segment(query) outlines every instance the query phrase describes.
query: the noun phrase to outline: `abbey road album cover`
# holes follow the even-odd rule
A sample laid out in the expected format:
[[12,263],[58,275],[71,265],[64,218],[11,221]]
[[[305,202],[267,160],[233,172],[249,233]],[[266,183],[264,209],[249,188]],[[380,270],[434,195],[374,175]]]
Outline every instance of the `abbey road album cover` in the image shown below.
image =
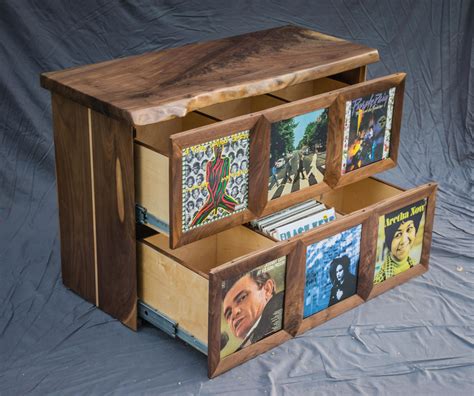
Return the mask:
[[271,130],[270,159],[269,165],[270,171],[268,190],[268,199],[272,200],[321,182],[324,178],[326,155],[326,144],[328,125],[328,109],[321,109],[287,119],[272,123]]

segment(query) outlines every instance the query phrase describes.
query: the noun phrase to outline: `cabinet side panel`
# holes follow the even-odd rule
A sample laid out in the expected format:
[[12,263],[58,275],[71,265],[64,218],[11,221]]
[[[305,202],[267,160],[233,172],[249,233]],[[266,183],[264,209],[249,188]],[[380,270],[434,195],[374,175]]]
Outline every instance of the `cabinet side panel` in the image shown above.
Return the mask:
[[94,179],[94,189],[97,243],[98,304],[101,309],[115,317],[131,328],[136,329],[137,321],[137,278],[136,269],[134,172],[133,149],[133,135],[132,128],[126,124],[90,110]]
[[90,302],[96,304],[96,288],[94,248],[92,191],[88,113],[88,109],[57,94],[52,94],[52,104],[58,198],[60,225],[62,278],[64,285],[83,297]]

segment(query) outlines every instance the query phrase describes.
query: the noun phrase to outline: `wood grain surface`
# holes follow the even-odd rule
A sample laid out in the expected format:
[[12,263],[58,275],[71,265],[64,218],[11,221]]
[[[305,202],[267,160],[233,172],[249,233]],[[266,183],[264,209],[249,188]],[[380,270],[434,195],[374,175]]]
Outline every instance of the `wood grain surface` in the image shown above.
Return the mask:
[[133,129],[125,123],[117,121],[91,110],[91,129],[93,158],[95,214],[96,220],[98,292],[99,296],[99,307],[133,329],[137,327],[137,289],[135,223],[135,198],[133,160]]
[[[137,125],[146,125],[184,115],[190,111],[213,104],[269,92],[294,84],[355,69],[379,60],[378,52],[374,49],[295,26],[285,26],[207,42],[203,42],[106,62],[41,74],[41,86],[59,93],[95,110]],[[344,77],[354,81],[354,77]]]
[[95,269],[96,271],[93,220],[93,213],[90,150],[88,114],[88,109],[57,94],[52,94],[53,125],[55,148],[59,214],[61,247],[61,262],[63,284],[93,304],[97,303]]

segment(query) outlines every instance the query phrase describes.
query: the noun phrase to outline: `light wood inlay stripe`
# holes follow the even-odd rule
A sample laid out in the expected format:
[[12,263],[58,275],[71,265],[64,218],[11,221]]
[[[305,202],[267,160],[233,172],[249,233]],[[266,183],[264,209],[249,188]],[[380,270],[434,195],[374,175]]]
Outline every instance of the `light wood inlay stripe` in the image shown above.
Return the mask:
[[92,132],[91,111],[88,107],[88,127],[89,135],[90,157],[91,181],[92,194],[93,234],[94,263],[95,277],[95,296],[96,294],[95,302],[96,306],[99,306],[99,295],[98,272],[97,245],[96,215],[95,190],[93,158]]

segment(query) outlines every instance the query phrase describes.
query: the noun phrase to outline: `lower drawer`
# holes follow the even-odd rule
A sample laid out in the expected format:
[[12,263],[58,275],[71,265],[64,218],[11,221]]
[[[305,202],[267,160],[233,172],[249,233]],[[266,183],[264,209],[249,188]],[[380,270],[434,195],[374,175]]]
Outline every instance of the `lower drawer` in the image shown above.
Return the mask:
[[324,322],[427,270],[435,199],[436,184],[428,184],[408,191],[371,178],[347,186],[315,198],[334,208],[340,215],[337,220],[285,241],[277,241],[256,232],[245,226],[238,226],[179,248],[171,250],[167,235],[157,234],[138,241],[140,316],[173,335],[183,339],[207,355],[209,377],[213,377],[275,346],[292,337]]

